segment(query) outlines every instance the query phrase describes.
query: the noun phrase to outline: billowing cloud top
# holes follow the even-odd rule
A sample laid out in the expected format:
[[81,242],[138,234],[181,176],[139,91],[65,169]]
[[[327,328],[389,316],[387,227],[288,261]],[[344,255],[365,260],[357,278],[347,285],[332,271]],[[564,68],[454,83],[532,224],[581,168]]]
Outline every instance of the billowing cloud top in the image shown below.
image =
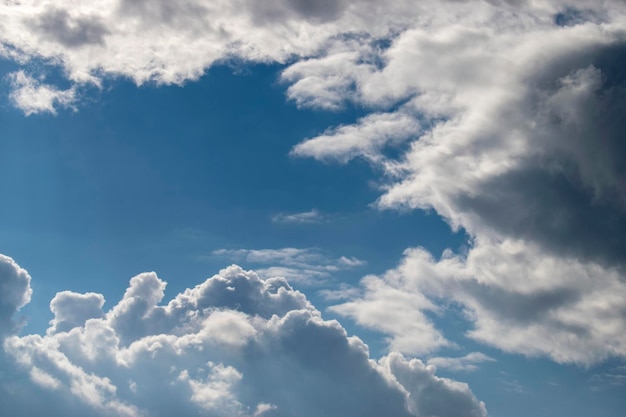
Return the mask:
[[[303,294],[295,290],[282,278],[262,280],[254,273],[231,266],[197,286],[180,293],[165,305],[160,305],[166,284],[153,273],[145,273],[132,278],[123,298],[106,313],[102,313],[103,297],[95,293],[79,294],[67,291],[57,294],[51,303],[54,318],[46,335],[5,336],[3,367],[12,373],[9,381],[0,380],[3,410],[13,416],[48,414],[60,415],[137,416],[203,415],[214,416],[381,416],[486,416],[485,406],[476,399],[466,384],[435,376],[435,368],[393,352],[377,362],[370,359],[367,346],[357,337],[349,337],[338,322],[324,320]],[[2,258],[7,266],[0,276],[1,287],[17,289],[3,293],[4,303],[13,307],[2,310],[2,320],[9,320],[17,307],[27,301],[27,274],[8,258]],[[47,401],[24,401],[35,395]]]
[[20,308],[30,302],[32,291],[30,284],[31,278],[27,271],[23,269],[11,258],[4,255],[0,254],[0,337],[8,333],[11,333],[17,330],[17,324],[14,320],[14,316]]

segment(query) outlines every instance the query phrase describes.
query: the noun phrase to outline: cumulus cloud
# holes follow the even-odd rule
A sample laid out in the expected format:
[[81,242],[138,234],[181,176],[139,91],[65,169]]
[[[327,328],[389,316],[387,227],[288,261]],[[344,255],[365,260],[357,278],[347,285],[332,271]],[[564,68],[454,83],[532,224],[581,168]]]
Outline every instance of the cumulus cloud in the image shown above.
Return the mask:
[[[284,62],[295,57],[314,55],[327,48],[332,39],[345,33],[369,32],[385,37],[392,22],[406,20],[407,13],[414,16],[421,10],[403,2],[384,7],[368,0],[351,1],[303,0],[273,0],[262,3],[248,0],[225,1],[186,0],[173,3],[166,1],[124,0],[115,2],[104,0],[75,4],[52,1],[27,0],[19,2],[3,2],[0,8],[1,33],[0,38],[0,53],[23,64],[33,60],[61,67],[68,79],[78,85],[85,84],[100,85],[105,77],[128,77],[138,84],[149,82],[178,84],[197,79],[214,63],[232,59],[240,59],[256,62]],[[385,13],[373,19],[370,10],[383,7]]]
[[56,294],[50,304],[50,309],[54,315],[54,319],[50,323],[49,332],[54,333],[61,331],[66,331],[84,324],[88,319],[95,318],[99,318],[103,316],[102,308],[105,302],[104,298],[101,294],[93,293],[80,294],[69,291],[64,291]]
[[7,334],[16,331],[19,324],[15,320],[14,316],[20,308],[30,302],[32,291],[30,284],[31,278],[27,271],[23,269],[10,257],[0,254],[0,340]]
[[307,284],[315,283],[326,278],[339,271],[361,267],[365,265],[365,261],[352,257],[342,256],[336,259],[330,258],[317,249],[311,248],[304,249],[294,248],[283,248],[279,249],[262,249],[258,250],[250,249],[221,249],[213,251],[212,255],[218,257],[229,259],[251,265],[263,267],[256,270],[258,274],[265,277],[280,276],[287,278],[292,281]]
[[[28,114],[72,106],[80,84],[100,85],[105,77],[127,77],[138,83],[182,83],[199,78],[210,65],[230,59],[286,64],[279,78],[287,84],[287,98],[301,106],[335,111],[350,103],[366,113],[353,124],[331,127],[295,146],[291,155],[345,163],[362,156],[382,170],[386,184],[375,206],[384,209],[426,209],[438,213],[455,229],[464,229],[475,241],[466,254],[448,255],[439,261],[421,250],[408,250],[403,264],[384,275],[365,277],[359,294],[345,292],[350,298],[334,310],[389,335],[390,347],[405,352],[431,352],[452,343],[431,321],[432,314],[445,314],[447,301],[461,304],[473,328],[467,336],[511,352],[548,356],[560,362],[592,363],[613,355],[624,356],[623,309],[616,300],[624,294],[626,211],[624,124],[626,82],[624,78],[626,3],[618,0],[460,1],[302,1],[274,0],[260,4],[253,1],[97,1],[76,5],[35,0],[0,4],[0,53],[23,64],[33,59],[60,66],[74,86],[65,91],[41,83],[45,78],[19,71],[12,75],[12,101]],[[119,318],[121,339],[132,340],[131,333],[151,334],[160,323],[126,319],[151,310],[163,296],[157,284],[149,297],[130,294],[109,319]],[[304,253],[283,254],[279,266],[263,275],[322,276],[342,266],[336,259],[314,269]],[[245,259],[268,254],[245,252],[221,254]],[[403,269],[404,262],[413,264],[424,276]]]
[[477,417],[486,415],[486,410],[483,404],[479,403],[471,396],[471,392],[467,384],[443,378],[433,378],[435,370],[433,366],[426,366],[418,359],[407,360],[397,353],[393,353],[382,360],[404,388],[409,392],[409,409],[415,414],[421,416],[433,416],[452,417],[458,415],[459,410],[465,410],[466,415]]
[[[611,357],[626,357],[626,338],[622,330],[626,325],[623,301],[626,291],[626,284],[618,270],[605,268],[601,265],[547,255],[539,248],[520,241],[506,241],[499,243],[478,242],[466,255],[457,255],[447,251],[438,261],[422,248],[408,249],[401,264],[383,275],[367,277],[362,283],[363,293],[332,309],[337,312],[352,317],[361,324],[389,334],[392,348],[413,353],[436,350],[445,340],[445,335],[435,328],[427,314],[433,310],[445,315],[450,305],[461,306],[464,319],[471,325],[467,337],[504,350],[529,356],[547,356],[558,362],[590,365]],[[392,317],[384,313],[391,310],[398,312]],[[427,338],[417,336],[419,328]],[[408,300],[416,300],[412,306]]]
[[[323,108],[330,97],[336,104],[345,99],[372,111],[354,124],[332,128],[295,146],[291,154],[345,163],[356,157],[364,157],[381,168],[387,180],[376,206],[382,209],[416,209],[436,211],[455,229],[464,229],[473,239],[466,253],[445,255],[439,260],[421,249],[408,249],[401,266],[383,275],[363,278],[359,292],[344,291],[348,299],[332,309],[388,336],[390,349],[416,353],[433,352],[452,343],[433,323],[432,316],[445,314],[450,304],[459,305],[472,328],[466,336],[506,351],[533,356],[547,356],[559,362],[592,364],[613,356],[625,357],[623,308],[619,302],[626,294],[624,283],[626,200],[623,141],[626,81],[622,72],[626,48],[622,37],[626,14],[624,2],[541,2],[465,2],[431,14],[428,24],[416,21],[380,48],[370,38],[332,70],[332,55],[312,57],[284,70],[295,89],[287,94],[298,102]],[[395,134],[396,124],[379,131],[370,127],[382,115],[389,120],[413,120],[414,125]],[[395,155],[384,150],[395,139],[408,142]],[[343,77],[338,84],[335,72]]]
[[101,317],[86,318],[98,313],[102,298],[92,294],[60,293],[51,304],[56,311],[52,330],[43,335],[9,336],[4,343],[4,356],[12,377],[0,380],[4,401],[3,410],[17,417],[42,412],[41,401],[25,401],[36,394],[45,401],[47,414],[111,416],[188,416],[201,414],[212,416],[340,416],[351,415],[374,416],[486,416],[486,409],[465,384],[436,376],[433,368],[395,353],[376,361],[370,359],[367,346],[357,337],[348,336],[338,321],[326,321],[301,293],[292,289],[283,278],[260,279],[255,273],[231,266],[200,284],[177,295],[165,305],[160,304],[165,283],[151,272],[133,278],[122,299]]
[[[554,24],[554,14],[560,10],[558,3],[546,3],[546,9],[520,5],[513,8],[482,5],[452,25],[448,22],[409,29],[396,36],[389,47],[379,51],[380,68],[350,79],[359,93],[351,98],[358,104],[372,106],[396,103],[401,107],[388,113],[374,112],[351,125],[337,127],[294,147],[292,154],[345,162],[359,155],[377,163],[392,180],[377,203],[379,207],[433,209],[456,227],[463,227],[473,235],[527,239],[555,253],[614,264],[624,259],[624,190],[622,133],[624,116],[624,79],[619,69],[626,54],[621,40],[623,5],[608,2],[595,9],[610,7],[612,20],[598,24],[589,21],[564,27]],[[394,140],[410,140],[409,148],[393,159],[385,154],[383,145]],[[316,72],[322,78],[334,72],[326,68]],[[311,95],[321,95],[313,88]],[[337,73],[346,74],[337,66]]]

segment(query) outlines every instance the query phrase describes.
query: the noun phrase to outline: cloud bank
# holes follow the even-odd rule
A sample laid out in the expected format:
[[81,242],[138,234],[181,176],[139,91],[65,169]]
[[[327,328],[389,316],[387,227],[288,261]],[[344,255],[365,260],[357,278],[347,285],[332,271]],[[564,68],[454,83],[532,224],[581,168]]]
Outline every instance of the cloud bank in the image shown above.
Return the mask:
[[[24,67],[11,77],[13,102],[29,115],[71,106],[80,85],[101,85],[107,78],[124,77],[137,83],[178,84],[197,79],[214,63],[232,61],[281,63],[287,98],[298,106],[337,111],[350,104],[363,109],[366,114],[354,124],[330,127],[318,135],[306,139],[291,150],[294,156],[346,163],[355,158],[367,159],[382,175],[381,197],[375,203],[379,209],[432,210],[447,220],[453,229],[464,229],[474,240],[466,253],[447,253],[440,259],[419,249],[409,249],[400,265],[384,275],[364,278],[359,293],[333,309],[389,336],[391,349],[408,353],[433,352],[452,343],[429,319],[429,313],[444,314],[452,303],[460,305],[470,327],[467,336],[509,352],[546,356],[560,362],[592,364],[612,356],[625,357],[624,324],[626,230],[625,145],[626,81],[623,70],[626,59],[626,3],[617,0],[455,1],[322,1],[276,0],[262,3],[250,1],[98,1],[69,5],[35,0],[0,4],[0,53]],[[45,74],[33,74],[33,61],[61,68],[73,86],[67,91],[47,84]],[[149,332],[150,323],[130,320],[119,330],[121,341],[138,331]],[[151,299],[127,306],[140,312],[152,303]],[[71,325],[59,318],[59,328]]]
[[[623,70],[626,47],[623,36],[624,2],[550,2],[503,4],[467,2],[435,16],[429,25],[416,24],[398,34],[384,49],[374,43],[355,52],[359,57],[332,59],[333,54],[343,58],[345,51],[330,51],[330,55],[302,60],[282,73],[294,85],[287,93],[299,104],[325,108],[318,100],[333,97],[371,108],[372,112],[352,125],[335,127],[294,147],[292,154],[343,163],[363,157],[384,173],[382,195],[375,204],[381,209],[414,209],[435,211],[455,229],[465,229],[473,241],[463,253],[445,252],[440,259],[419,248],[407,250],[400,266],[384,274],[363,278],[359,292],[332,309],[388,336],[390,349],[411,353],[431,353],[453,344],[429,317],[460,309],[470,328],[465,336],[506,351],[532,356],[547,356],[560,363],[594,364],[611,357],[625,357],[624,320],[626,233],[624,126],[626,86]],[[457,13],[471,5],[475,8],[463,16]],[[405,131],[407,117],[415,125]],[[336,73],[345,78],[337,84]],[[343,85],[351,85],[346,95]]]
[[[211,416],[381,416],[487,416],[484,404],[475,398],[467,384],[436,376],[434,367],[394,352],[376,361],[370,359],[367,346],[357,337],[349,336],[338,322],[324,320],[302,293],[292,289],[283,278],[260,279],[256,274],[233,265],[195,287],[178,294],[166,304],[161,304],[165,283],[154,273],[144,273],[134,277],[121,300],[108,311],[102,312],[103,296],[93,293],[81,294],[65,291],[57,294],[50,304],[54,317],[46,335],[17,336],[14,329],[3,335],[3,365],[0,383],[4,411],[16,416],[45,414],[112,416],[189,416],[201,414]],[[3,292],[2,323],[9,322],[18,308],[28,301],[30,296],[29,275],[8,257],[2,257],[0,276]],[[27,401],[34,396],[46,401]]]

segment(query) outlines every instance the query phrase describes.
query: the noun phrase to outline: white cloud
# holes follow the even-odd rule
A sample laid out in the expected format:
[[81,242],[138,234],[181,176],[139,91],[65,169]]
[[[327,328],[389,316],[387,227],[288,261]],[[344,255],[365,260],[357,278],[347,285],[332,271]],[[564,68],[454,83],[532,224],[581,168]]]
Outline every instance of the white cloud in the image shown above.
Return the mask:
[[477,370],[480,364],[486,362],[492,362],[496,360],[480,352],[472,352],[462,357],[436,357],[428,359],[427,364],[442,369],[448,369],[452,371],[473,371]]
[[20,323],[15,321],[14,314],[30,301],[32,292],[30,285],[31,278],[27,271],[23,269],[10,257],[0,254],[0,342],[6,334],[11,333],[17,330]]
[[238,249],[234,250],[222,249],[214,251],[212,255],[229,259],[252,266],[267,266],[263,268],[257,268],[256,272],[265,277],[281,276],[295,282],[312,284],[326,278],[339,271],[365,266],[365,261],[352,257],[341,256],[337,259],[329,258],[317,249],[282,248],[280,249]]
[[53,86],[44,84],[20,70],[16,72],[10,73],[7,77],[13,89],[9,96],[14,105],[28,115],[40,113],[49,113],[56,114],[56,107],[71,108],[76,99],[75,92],[73,88],[66,90],[59,90]]
[[460,410],[464,410],[465,415],[475,417],[483,416],[487,414],[484,404],[472,397],[469,385],[445,378],[434,377],[435,368],[431,366],[425,366],[419,359],[406,360],[398,353],[393,353],[382,360],[398,381],[408,393],[408,399],[409,409],[417,416],[431,416],[452,417],[457,416]]
[[321,223],[326,221],[326,216],[322,213],[316,209],[312,209],[312,210],[304,212],[287,214],[288,213],[280,213],[272,217],[272,221],[278,223],[289,223],[308,224]]
[[298,156],[312,156],[320,160],[337,159],[342,162],[346,162],[358,156],[362,156],[375,162],[382,162],[381,150],[388,145],[397,145],[405,140],[417,137],[420,131],[420,125],[414,116],[400,112],[394,113],[377,113],[369,115],[359,120],[357,124],[339,127],[328,131],[321,135],[295,146],[291,154]]
[[[0,37],[0,53],[23,64],[36,60],[46,65],[60,66],[68,79],[78,85],[86,84],[99,85],[107,77],[127,77],[138,83],[179,84],[200,78],[211,65],[233,59],[255,62],[293,62],[293,66],[285,71],[282,78],[291,83],[287,94],[299,104],[334,109],[353,98],[371,103],[392,92],[389,98],[405,95],[406,72],[378,78],[379,51],[385,48],[377,43],[411,28],[420,27],[430,30],[464,21],[475,27],[491,22],[494,14],[501,18],[517,15],[525,20],[514,28],[533,23],[552,24],[553,14],[565,8],[550,2],[491,4],[477,0],[468,2],[430,0],[418,3],[402,0],[381,3],[369,0],[333,1],[271,0],[260,4],[251,0],[223,1],[190,0],[178,1],[175,5],[168,1],[125,0],[119,1],[99,0],[86,3],[61,3],[51,0],[27,0],[18,2],[4,2],[0,7],[2,30]],[[589,4],[584,13],[563,13],[563,20],[570,23],[587,20],[591,14],[611,16],[622,9],[619,2],[604,2],[603,6]],[[445,64],[446,58],[436,54],[437,61]],[[41,111],[55,111],[49,107],[36,107]],[[298,62],[304,58],[319,58],[312,61]]]
[[[4,343],[4,369],[12,373],[10,386],[0,380],[0,389],[5,399],[3,410],[17,417],[41,413],[43,403],[48,414],[110,416],[191,416],[201,414],[211,416],[360,416],[486,416],[485,407],[464,384],[436,376],[433,369],[416,360],[407,360],[399,354],[392,354],[376,362],[369,358],[367,346],[357,337],[349,337],[338,322],[324,320],[303,295],[279,278],[262,280],[254,273],[232,266],[195,287],[175,296],[168,304],[160,305],[164,283],[152,272],[133,277],[122,299],[103,316],[84,321],[86,300],[101,300],[89,294],[60,293],[54,306],[63,305],[65,315],[70,316],[72,307],[76,307],[76,320],[64,320],[65,328],[58,327],[44,335],[9,336]],[[37,394],[41,402],[25,401]]]
[[435,350],[445,342],[444,335],[434,328],[427,315],[432,310],[444,315],[449,305],[460,306],[470,326],[468,337],[505,351],[532,356],[547,356],[558,362],[590,365],[612,357],[626,357],[626,337],[622,330],[626,325],[623,307],[626,285],[618,270],[605,268],[600,265],[548,255],[538,248],[519,241],[508,241],[493,243],[479,241],[463,256],[447,252],[439,261],[420,248],[407,250],[401,265],[379,277],[367,277],[362,282],[362,294],[332,308],[335,312],[352,317],[360,324],[386,333],[391,337],[390,347],[405,352],[426,352]]
[[[626,82],[621,72],[626,54],[623,32],[626,22],[626,3],[617,0],[470,1],[344,1],[335,3],[274,0],[261,6],[255,1],[96,1],[78,4],[30,0],[0,4],[0,52],[24,66],[33,60],[60,67],[74,86],[65,91],[41,83],[45,74],[28,75],[23,69],[12,74],[12,101],[27,113],[54,112],[56,107],[71,107],[80,84],[100,85],[105,77],[127,77],[138,83],[182,83],[199,78],[210,65],[227,60],[289,63],[281,74],[289,98],[298,105],[333,110],[350,103],[369,113],[353,124],[335,127],[294,147],[293,154],[343,162],[363,156],[381,168],[389,184],[376,204],[381,208],[433,209],[455,228],[464,228],[477,242],[465,257],[452,255],[437,261],[421,250],[408,250],[405,262],[417,268],[406,272],[402,266],[381,277],[366,277],[361,294],[336,307],[336,311],[388,334],[392,348],[408,352],[431,352],[450,343],[428,316],[446,313],[442,300],[460,303],[474,327],[468,336],[510,352],[548,356],[560,362],[594,363],[612,355],[624,357],[623,321],[619,300],[623,295],[626,223],[626,149],[623,143]],[[347,265],[298,250],[271,252],[245,251],[221,253],[256,264],[274,263],[261,272],[296,277],[322,277]],[[141,313],[169,316],[155,306],[163,295],[155,276],[144,277],[155,286],[149,294],[128,295],[107,320],[120,321],[116,336],[128,342],[133,334],[150,334],[165,323],[135,319]],[[8,321],[20,305],[13,303],[1,316]],[[94,338],[98,327],[89,319],[84,326]],[[433,278],[428,283],[414,271]]]
[[61,383],[55,378],[40,369],[34,366],[30,371],[29,375],[33,382],[38,385],[42,386],[49,389],[55,389],[60,387]]
[[[389,335],[389,349],[412,354],[423,354],[435,351],[443,347],[453,345],[441,333],[427,316],[426,312],[437,312],[441,309],[425,296],[414,291],[408,291],[401,282],[396,282],[391,285],[375,276],[367,276],[361,282],[364,293],[341,304],[331,307],[330,310],[352,318],[360,325],[374,329]],[[389,279],[396,281],[395,277]],[[404,279],[398,276],[399,280]]]
[[[47,65],[61,66],[68,79],[78,85],[85,84],[100,85],[104,77],[128,77],[138,84],[153,82],[165,84],[179,84],[199,78],[210,65],[235,58],[255,62],[285,62],[293,58],[315,54],[327,48],[331,39],[343,33],[368,32],[377,36],[386,36],[391,25],[417,15],[422,9],[401,2],[385,6],[366,0],[338,2],[289,0],[275,0],[264,2],[262,6],[252,0],[222,1],[186,0],[173,3],[167,1],[125,0],[119,1],[99,0],[86,3],[61,3],[51,0],[28,0],[17,2],[5,2],[0,5],[0,20],[2,24],[0,39],[0,53],[21,63],[37,60]],[[54,111],[50,99],[34,108],[28,107],[24,111]],[[369,12],[381,8],[375,20]]]
[[[626,340],[619,329],[626,327],[619,301],[625,296],[626,175],[623,168],[626,157],[623,141],[626,81],[622,73],[626,50],[622,35],[626,22],[626,5],[622,2],[473,2],[446,5],[427,14],[428,22],[417,20],[400,30],[387,47],[374,48],[375,40],[365,37],[358,48],[313,57],[284,71],[298,91],[288,93],[295,101],[321,107],[330,96],[335,104],[347,100],[372,112],[351,125],[337,127],[294,146],[293,155],[345,162],[363,156],[383,170],[387,185],[376,204],[380,209],[422,209],[435,211],[455,229],[463,228],[474,240],[466,255],[447,254],[439,261],[421,249],[408,250],[402,265],[386,274],[364,278],[359,292],[342,291],[348,299],[332,309],[389,336],[390,348],[413,353],[433,352],[451,343],[430,318],[434,314],[445,314],[448,303],[459,303],[473,328],[467,336],[507,351],[588,365],[613,356],[626,357]],[[369,121],[382,116],[391,119],[412,118],[416,126],[398,137],[409,143],[395,156],[386,152],[386,132],[394,132],[394,127],[372,136]],[[333,54],[344,56],[334,65]],[[337,85],[335,72],[343,77]]]
[[65,331],[84,324],[89,319],[94,318],[98,318],[103,316],[102,308],[105,302],[104,298],[101,294],[93,293],[80,294],[69,291],[64,291],[56,294],[50,304],[50,309],[55,316],[51,321],[49,331],[53,333],[60,331]]

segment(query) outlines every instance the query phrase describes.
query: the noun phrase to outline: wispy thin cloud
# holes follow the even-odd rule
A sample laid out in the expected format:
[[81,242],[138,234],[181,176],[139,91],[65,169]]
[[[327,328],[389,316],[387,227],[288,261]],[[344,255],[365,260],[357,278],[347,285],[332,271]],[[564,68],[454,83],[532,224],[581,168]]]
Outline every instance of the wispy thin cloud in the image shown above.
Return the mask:
[[312,209],[312,210],[304,212],[294,213],[279,213],[272,217],[272,221],[276,223],[286,223],[309,224],[322,223],[328,220],[327,216],[322,213],[316,209]]
[[366,262],[355,257],[341,256],[337,258],[330,257],[318,249],[314,248],[281,248],[279,249],[221,249],[213,251],[211,255],[215,257],[220,257],[241,263],[247,266],[255,267],[257,272],[264,277],[283,276],[291,281],[312,283],[326,278],[339,271],[352,269],[364,266]]
[[599,391],[610,388],[622,388],[626,387],[626,364],[621,366],[618,366],[601,373],[597,373],[591,376],[588,382],[589,386],[592,391]]
[[477,370],[480,364],[488,362],[495,362],[495,359],[491,358],[491,357],[479,352],[472,352],[462,357],[438,357],[430,358],[427,362],[428,365],[433,365],[438,368],[445,369],[452,371],[462,371],[469,372]]

